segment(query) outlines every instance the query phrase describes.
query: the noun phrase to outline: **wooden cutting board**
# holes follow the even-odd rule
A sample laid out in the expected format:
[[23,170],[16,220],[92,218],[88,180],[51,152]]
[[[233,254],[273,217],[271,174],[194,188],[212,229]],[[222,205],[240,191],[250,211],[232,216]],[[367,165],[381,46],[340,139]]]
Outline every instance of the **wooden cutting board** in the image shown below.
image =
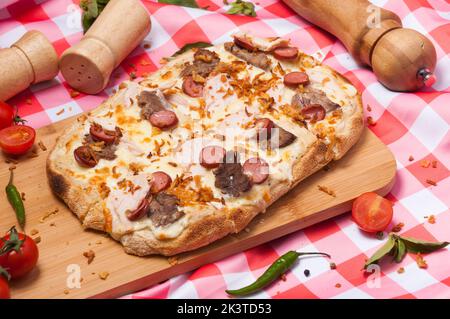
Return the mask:
[[[367,129],[360,140],[343,159],[331,164],[329,171],[321,171],[310,177],[270,207],[266,213],[260,215],[251,223],[246,231],[225,238],[199,250],[178,256],[178,264],[170,265],[167,257],[155,256],[145,258],[128,255],[123,252],[121,245],[101,233],[83,230],[78,220],[51,192],[46,180],[45,165],[48,152],[37,148],[39,157],[19,159],[15,173],[15,183],[19,190],[25,193],[25,202],[27,221],[26,231],[29,235],[32,229],[38,230],[41,241],[38,245],[41,253],[37,268],[25,278],[11,283],[12,298],[62,298],[115,297],[148,287],[179,274],[192,270],[204,264],[212,262],[346,212],[350,208],[351,200],[363,192],[375,191],[383,195],[387,193],[393,185],[396,169],[396,163],[391,152],[374,134]],[[37,141],[42,141],[48,149],[52,147],[56,138],[73,119],[69,119],[37,130]],[[0,191],[0,234],[5,233],[16,221],[14,213],[8,202],[4,191]],[[7,185],[9,177],[8,167],[12,164],[5,163],[5,156],[0,154],[0,189]],[[82,280],[80,287],[69,289],[66,282],[73,283],[79,269]],[[337,196],[334,198],[318,190],[318,185],[322,185],[334,190]],[[89,266],[83,253],[91,249],[95,252],[95,258]],[[98,277],[102,271],[110,274],[105,281]],[[43,220],[43,216],[58,209],[58,212]]]

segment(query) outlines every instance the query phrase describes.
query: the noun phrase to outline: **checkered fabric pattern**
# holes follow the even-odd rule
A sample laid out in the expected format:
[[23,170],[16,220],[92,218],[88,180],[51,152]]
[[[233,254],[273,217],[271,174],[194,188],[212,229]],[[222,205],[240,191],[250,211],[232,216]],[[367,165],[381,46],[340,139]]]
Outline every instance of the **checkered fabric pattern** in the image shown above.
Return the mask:
[[[438,80],[432,88],[416,93],[393,93],[381,86],[370,71],[357,65],[342,45],[336,39],[300,18],[279,0],[255,0],[257,18],[224,14],[228,7],[219,0],[199,0],[199,6],[208,10],[194,9],[160,4],[143,0],[152,17],[152,30],[144,42],[152,46],[146,50],[142,44],[116,69],[106,90],[97,96],[90,96],[72,91],[60,75],[52,81],[35,85],[8,101],[19,107],[19,112],[33,127],[40,127],[95,108],[122,81],[129,78],[131,71],[140,77],[157,69],[161,58],[170,55],[186,43],[197,41],[220,43],[228,39],[230,34],[241,28],[262,36],[281,36],[293,39],[292,43],[308,53],[314,55],[349,78],[362,93],[366,115],[372,117],[375,124],[368,127],[394,152],[398,167],[397,181],[388,198],[395,203],[393,225],[401,222],[405,224],[400,234],[431,240],[450,240],[450,130],[450,40],[450,2],[442,0],[374,0],[373,3],[395,12],[402,18],[404,26],[420,31],[432,40],[437,50],[438,61],[436,73]],[[428,269],[421,269],[417,266],[414,255],[408,255],[401,264],[383,263],[380,280],[372,281],[361,269],[364,262],[383,242],[361,232],[351,220],[349,214],[341,216],[200,268],[195,271],[175,277],[163,283],[124,298],[225,298],[225,289],[241,287],[253,281],[279,256],[289,250],[322,251],[332,253],[337,269],[330,270],[329,262],[322,258],[303,259],[281,280],[253,297],[268,298],[450,298],[450,252],[448,248],[427,256]],[[0,12],[0,46],[7,47],[28,30],[37,29],[45,33],[60,54],[82,37],[78,1],[63,0],[2,0]],[[436,222],[432,223],[425,217],[435,215]],[[305,268],[311,271],[307,278],[304,273]],[[397,271],[401,267],[405,268],[403,274]],[[436,182],[436,186],[431,185],[427,180]]]

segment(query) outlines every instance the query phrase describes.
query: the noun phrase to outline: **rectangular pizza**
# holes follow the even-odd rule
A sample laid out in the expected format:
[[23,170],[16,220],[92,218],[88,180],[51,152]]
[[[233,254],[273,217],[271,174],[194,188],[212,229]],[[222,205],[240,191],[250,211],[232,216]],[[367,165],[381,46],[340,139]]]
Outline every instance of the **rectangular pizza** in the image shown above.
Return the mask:
[[293,46],[284,38],[258,38],[248,33],[233,34],[233,41],[204,48],[194,48],[170,58],[164,66],[140,82],[126,81],[119,86],[117,92],[91,112],[82,115],[59,137],[47,160],[47,173],[51,188],[80,220],[84,227],[103,231],[122,244],[126,252],[141,256],[153,254],[172,255],[204,246],[229,234],[243,230],[253,218],[301,181],[334,160],[341,158],[359,138],[364,127],[361,95],[344,77]]

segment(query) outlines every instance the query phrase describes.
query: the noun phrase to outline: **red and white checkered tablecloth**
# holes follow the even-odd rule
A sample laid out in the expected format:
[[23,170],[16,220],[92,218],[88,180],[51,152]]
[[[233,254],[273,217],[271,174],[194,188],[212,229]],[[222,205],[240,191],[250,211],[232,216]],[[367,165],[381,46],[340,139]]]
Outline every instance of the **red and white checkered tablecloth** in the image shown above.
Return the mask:
[[[19,107],[19,114],[35,127],[47,125],[94,108],[111,93],[114,87],[134,72],[139,76],[157,69],[161,58],[170,55],[185,43],[200,41],[219,43],[229,39],[230,34],[241,28],[262,36],[281,36],[293,39],[292,43],[306,52],[322,58],[324,62],[343,74],[362,92],[365,106],[370,105],[371,111],[365,110],[367,116],[371,116],[377,124],[369,127],[394,153],[398,166],[397,181],[388,198],[395,203],[393,225],[403,221],[405,225],[401,234],[428,240],[450,240],[450,34],[450,2],[442,0],[372,0],[374,4],[396,12],[402,19],[404,26],[420,31],[432,40],[437,50],[438,61],[436,73],[438,80],[432,88],[418,93],[393,93],[381,86],[371,72],[357,65],[342,45],[336,39],[298,17],[285,4],[275,0],[255,0],[257,18],[223,14],[227,8],[220,0],[199,0],[200,7],[207,7],[208,11],[161,4],[143,0],[152,17],[152,29],[146,40],[152,48],[138,47],[117,69],[108,88],[98,96],[80,95],[71,97],[71,90],[60,75],[52,81],[35,85],[9,101]],[[351,220],[349,214],[341,216],[200,268],[195,271],[175,277],[163,283],[124,298],[225,298],[225,288],[236,288],[252,282],[279,256],[289,250],[322,251],[331,253],[338,269],[332,271],[327,260],[320,258],[304,259],[287,274],[285,281],[281,280],[253,297],[263,298],[450,298],[450,248],[425,256],[429,269],[419,269],[413,255],[408,255],[401,264],[384,264],[379,281],[367,283],[367,277],[361,270],[366,258],[378,248],[382,242],[361,232]],[[78,0],[2,0],[0,12],[0,47],[7,47],[28,30],[37,29],[45,33],[59,54],[82,38]],[[423,167],[423,160],[436,161],[437,167]],[[435,215],[436,221],[433,225],[425,216]],[[427,184],[427,178],[436,181],[438,186]],[[304,269],[310,269],[310,277],[304,276]],[[404,268],[404,273],[397,272],[400,267]]]

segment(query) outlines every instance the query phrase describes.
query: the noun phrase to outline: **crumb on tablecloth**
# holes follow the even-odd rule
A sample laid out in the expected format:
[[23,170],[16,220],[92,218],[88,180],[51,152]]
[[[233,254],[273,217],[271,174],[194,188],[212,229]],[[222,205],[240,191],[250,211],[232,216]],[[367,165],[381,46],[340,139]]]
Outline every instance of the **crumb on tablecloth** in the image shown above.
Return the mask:
[[71,88],[70,93],[71,98],[74,98],[80,95],[80,92],[77,91],[73,89],[72,90]]
[[436,220],[435,215],[430,215],[428,218],[428,223],[433,224],[437,223],[436,222]]
[[419,268],[423,269],[427,269],[428,268],[428,264],[427,263],[424,259],[422,255],[419,252],[416,257],[416,262]]
[[397,233],[401,231],[405,225],[403,222],[400,222],[394,226],[391,231],[395,233]]
[[376,124],[376,120],[375,122],[371,116],[369,116],[368,115],[367,120],[368,125],[373,126],[377,125]]
[[420,166],[424,168],[426,168],[430,167],[431,163],[431,161],[429,160],[421,160],[420,162]]

